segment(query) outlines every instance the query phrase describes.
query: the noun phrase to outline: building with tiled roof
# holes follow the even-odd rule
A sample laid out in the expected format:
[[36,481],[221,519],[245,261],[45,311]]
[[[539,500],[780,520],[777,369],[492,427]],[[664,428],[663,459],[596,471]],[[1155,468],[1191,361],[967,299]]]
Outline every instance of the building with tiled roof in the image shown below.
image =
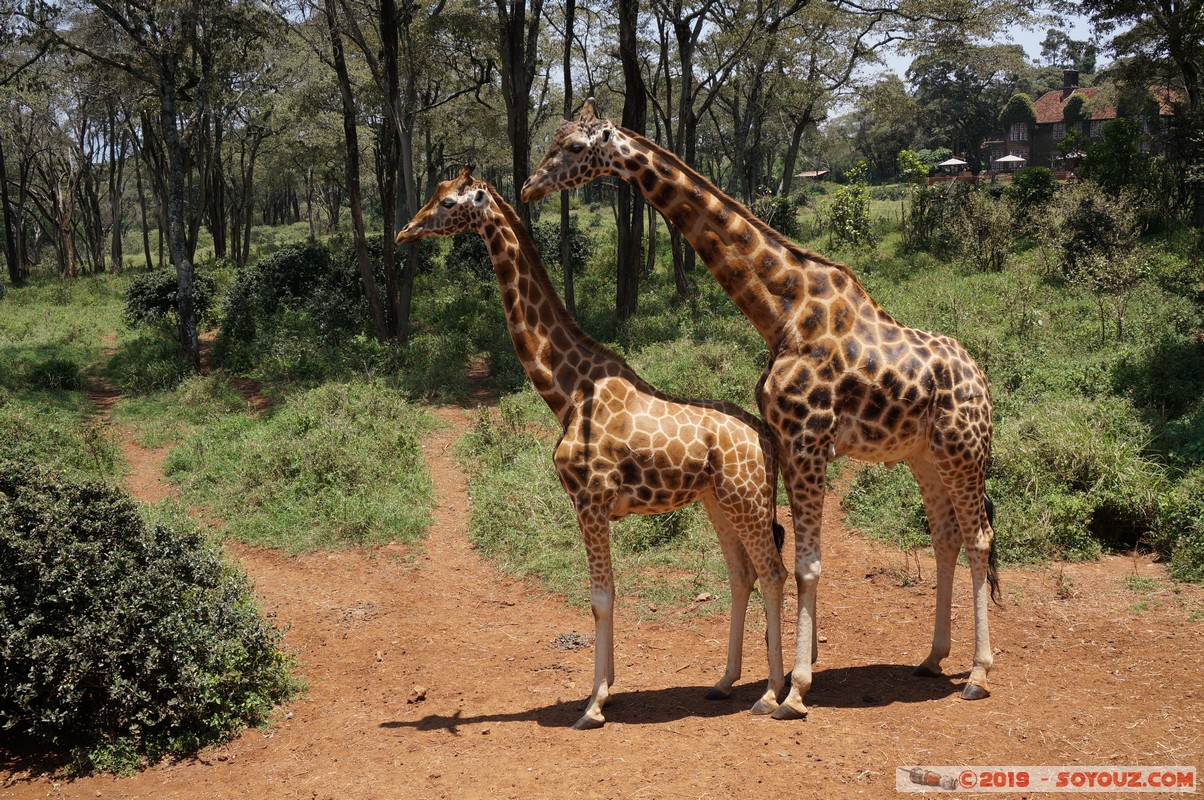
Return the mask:
[[[1056,145],[1072,131],[1080,133],[1090,141],[1102,138],[1104,125],[1118,117],[1117,106],[1102,99],[1100,88],[1078,86],[1079,73],[1075,70],[1064,70],[1063,89],[1046,92],[1032,103],[1036,125],[1020,122],[1010,123],[999,137],[983,143],[985,160],[993,167],[1001,157],[1009,155],[1025,159],[1019,166],[1040,166],[1058,169],[1066,167]],[[1168,92],[1154,90],[1159,107],[1159,119],[1164,123],[1173,113]],[[1156,147],[1162,131],[1153,129],[1148,120],[1142,119],[1143,129],[1147,136],[1142,148]]]

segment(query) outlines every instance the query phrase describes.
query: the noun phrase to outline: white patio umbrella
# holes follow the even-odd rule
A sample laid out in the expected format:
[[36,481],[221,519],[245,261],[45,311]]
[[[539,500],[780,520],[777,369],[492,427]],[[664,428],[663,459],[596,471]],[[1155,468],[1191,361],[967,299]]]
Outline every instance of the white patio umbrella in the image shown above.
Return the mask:
[[1012,155],[1007,155],[995,160],[994,163],[1003,163],[1007,164],[1018,163],[1022,163],[1027,160],[1023,157]]
[[938,166],[942,167],[953,166],[964,166],[969,163],[965,161],[954,157],[939,163]]

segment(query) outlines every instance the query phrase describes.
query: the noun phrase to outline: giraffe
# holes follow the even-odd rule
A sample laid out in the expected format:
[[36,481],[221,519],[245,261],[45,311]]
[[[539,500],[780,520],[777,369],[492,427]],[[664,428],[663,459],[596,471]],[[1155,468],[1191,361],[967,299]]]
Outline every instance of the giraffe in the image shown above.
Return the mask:
[[513,345],[532,383],[558,419],[564,431],[552,459],[564,487],[575,507],[589,565],[591,605],[595,622],[594,683],[586,708],[574,729],[600,728],[604,723],[603,707],[614,683],[613,628],[614,585],[609,544],[610,522],[631,514],[662,514],[700,500],[716,530],[731,581],[732,605],[726,671],[706,697],[726,699],[740,675],[745,615],[754,581],[760,579],[766,616],[769,677],[767,687],[750,712],[761,715],[773,712],[785,683],[779,618],[787,573],[780,554],[785,532],[776,521],[776,463],[767,429],[759,419],[732,403],[672,400],[643,381],[618,355],[588,337],[560,301],[523,222],[490,184],[472,177],[469,165],[454,179],[438,184],[431,199],[397,235],[399,244],[471,229],[483,236],[496,273]]
[[562,121],[544,158],[522,188],[525,203],[612,174],[632,184],[683,234],[730,297],[767,342],[770,355],[758,387],[758,404],[774,437],[794,516],[795,574],[799,600],[796,650],[790,692],[772,716],[779,719],[804,718],[808,712],[803,699],[812,682],[812,664],[816,659],[816,592],[821,573],[820,532],[827,463],[838,457],[908,465],[919,486],[929,522],[937,564],[936,610],[931,650],[914,674],[937,677],[950,650],[952,587],[957,555],[964,544],[972,579],[975,641],[972,670],[960,696],[972,700],[989,696],[988,674],[993,662],[988,630],[988,598],[1000,602],[992,530],[984,488],[992,430],[992,406],[987,379],[963,347],[951,338],[901,325],[878,306],[847,267],[796,246],[671,153],[644,137],[598,117],[591,97],[576,121]]

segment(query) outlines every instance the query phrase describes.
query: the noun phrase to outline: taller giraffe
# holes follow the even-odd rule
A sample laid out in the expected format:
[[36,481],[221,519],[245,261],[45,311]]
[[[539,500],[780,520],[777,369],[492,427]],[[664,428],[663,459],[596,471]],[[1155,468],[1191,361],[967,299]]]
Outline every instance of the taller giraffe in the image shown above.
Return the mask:
[[562,484],[574,502],[590,568],[591,601],[596,630],[594,687],[584,714],[573,726],[579,730],[603,725],[602,710],[614,681],[613,634],[614,584],[609,545],[609,522],[631,514],[661,514],[700,500],[717,532],[729,574],[733,598],[726,672],[707,697],[727,698],[740,674],[745,613],[754,582],[760,578],[766,615],[769,682],[751,713],[764,715],[774,711],[784,685],[780,616],[786,572],[780,553],[784,533],[775,520],[776,467],[770,438],[761,421],[731,403],[671,400],[638,377],[621,358],[586,335],[561,303],[530,237],[516,213],[489,184],[473,179],[467,166],[457,178],[438,184],[431,199],[397,235],[398,243],[474,229],[483,237],[495,269],[513,345],[532,383],[562,424],[563,433],[553,457]]
[[812,683],[811,666],[816,657],[815,601],[820,572],[820,532],[827,462],[844,455],[863,461],[907,462],[924,499],[938,565],[935,622],[931,651],[915,674],[940,675],[940,661],[949,654],[952,585],[958,552],[964,544],[973,584],[975,632],[973,667],[961,697],[977,700],[990,694],[987,678],[993,660],[988,631],[988,595],[998,599],[992,531],[984,498],[985,474],[992,433],[992,407],[987,379],[961,345],[949,337],[910,328],[895,321],[875,303],[848,268],[796,246],[675,156],[646,138],[596,117],[592,97],[576,122],[565,120],[555,133],[550,149],[522,189],[526,202],[612,174],[634,185],[688,240],[714,276],[769,345],[770,359],[763,374],[757,400],[775,439],[793,509],[799,602],[796,655],[789,695],[773,715],[780,719],[805,717],[804,695]]

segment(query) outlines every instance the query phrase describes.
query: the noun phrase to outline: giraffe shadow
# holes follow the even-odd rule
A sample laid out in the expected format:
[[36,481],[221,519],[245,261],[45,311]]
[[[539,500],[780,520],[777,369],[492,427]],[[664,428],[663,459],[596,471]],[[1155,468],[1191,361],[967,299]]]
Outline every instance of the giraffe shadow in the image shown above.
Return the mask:
[[[836,708],[869,708],[897,703],[920,703],[938,700],[960,692],[961,682],[970,672],[924,679],[912,676],[914,665],[876,664],[815,671],[813,685],[805,697],[809,709]],[[605,711],[608,722],[634,725],[659,724],[687,719],[714,718],[746,714],[764,691],[764,681],[738,684],[729,699],[705,700],[709,686],[683,686],[625,691],[618,685],[607,704]],[[453,714],[430,714],[417,719],[382,722],[383,729],[443,730],[459,736],[463,727],[492,723],[533,722],[543,727],[571,727],[584,710],[584,698],[571,700],[558,700],[554,703],[514,712],[473,714],[458,710]]]

